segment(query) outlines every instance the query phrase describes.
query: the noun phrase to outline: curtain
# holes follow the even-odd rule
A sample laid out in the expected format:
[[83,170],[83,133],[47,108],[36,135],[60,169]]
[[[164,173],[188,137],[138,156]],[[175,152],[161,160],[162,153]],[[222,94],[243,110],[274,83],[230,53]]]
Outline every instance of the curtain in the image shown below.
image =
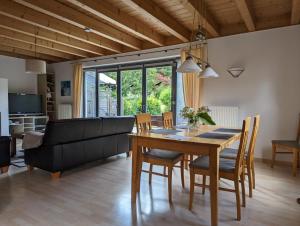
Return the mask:
[[[184,96],[185,106],[195,108],[193,109],[197,109],[202,106],[201,105],[202,92],[203,88],[203,82],[201,78],[196,74],[192,73],[185,73],[182,75],[183,85],[183,92]],[[200,48],[196,48],[198,49],[192,49],[191,53],[195,56],[200,58],[203,59],[204,55],[202,50],[204,50]],[[187,52],[186,50],[182,50],[181,55],[181,60],[183,63],[186,58]]]
[[83,85],[83,72],[82,65],[80,64],[76,64],[74,65],[73,78],[73,118],[77,118],[81,117],[81,104]]

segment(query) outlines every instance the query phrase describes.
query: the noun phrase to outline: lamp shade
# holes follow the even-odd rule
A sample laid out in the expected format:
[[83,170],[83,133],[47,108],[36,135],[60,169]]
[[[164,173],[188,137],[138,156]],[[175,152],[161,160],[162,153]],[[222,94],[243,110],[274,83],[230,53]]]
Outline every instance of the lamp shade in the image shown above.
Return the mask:
[[188,56],[186,59],[180,66],[177,70],[177,72],[184,73],[194,73],[198,74],[203,70],[199,67],[200,66],[196,64],[191,56]]
[[200,77],[203,78],[215,78],[219,77],[219,76],[213,68],[209,65],[208,64],[205,68],[205,70],[201,73]]
[[42,60],[30,59],[26,59],[25,64],[25,71],[26,73],[37,74],[46,74],[46,62]]

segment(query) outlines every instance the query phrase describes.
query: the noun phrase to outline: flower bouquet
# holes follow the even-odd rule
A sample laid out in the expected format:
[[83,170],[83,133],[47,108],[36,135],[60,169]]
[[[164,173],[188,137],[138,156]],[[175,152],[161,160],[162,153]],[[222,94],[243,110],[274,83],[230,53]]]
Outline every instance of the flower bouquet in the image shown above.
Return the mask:
[[182,117],[188,120],[189,129],[190,128],[196,128],[199,122],[200,123],[203,125],[216,125],[216,124],[212,119],[208,113],[210,111],[207,106],[203,106],[198,109],[199,110],[195,110],[192,108],[188,107],[184,107],[181,111],[181,113],[180,113]]

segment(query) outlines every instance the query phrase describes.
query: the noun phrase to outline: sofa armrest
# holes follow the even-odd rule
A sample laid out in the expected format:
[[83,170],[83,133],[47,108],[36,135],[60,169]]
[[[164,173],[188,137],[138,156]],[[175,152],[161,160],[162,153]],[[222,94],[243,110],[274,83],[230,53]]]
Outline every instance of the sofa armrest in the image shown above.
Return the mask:
[[33,167],[37,167],[44,170],[51,172],[55,172],[60,171],[63,169],[62,162],[62,146],[60,145],[56,145],[52,146],[41,146],[37,148],[31,149],[26,149],[24,155],[25,153],[25,164]]

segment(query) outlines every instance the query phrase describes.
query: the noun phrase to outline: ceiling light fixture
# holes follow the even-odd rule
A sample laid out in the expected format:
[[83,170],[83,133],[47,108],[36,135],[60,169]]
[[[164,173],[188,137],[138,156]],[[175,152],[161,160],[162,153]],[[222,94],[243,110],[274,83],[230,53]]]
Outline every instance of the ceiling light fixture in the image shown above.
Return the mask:
[[25,62],[25,73],[32,74],[46,74],[46,62],[42,60],[38,60],[37,53],[37,42],[36,31],[35,33],[35,46],[34,44],[35,50],[35,59],[26,59]]
[[[201,0],[200,5],[201,3],[201,7],[199,10],[199,5],[195,8],[193,22],[193,29],[191,41],[189,43],[189,48],[186,59],[185,60],[177,70],[177,72],[184,73],[194,73],[199,75],[199,77],[204,78],[219,77],[219,76],[213,68],[212,70],[212,68],[208,62],[208,47],[206,30],[204,28],[205,16],[206,14],[205,7],[206,9],[204,0]],[[200,42],[201,48],[205,48],[207,53],[206,56],[206,60],[204,60],[200,58],[193,55],[192,54],[192,41],[196,41]],[[194,27],[196,15],[196,11],[198,9],[199,13],[198,14],[198,28],[196,32],[194,34]],[[200,12],[202,15],[201,20],[200,19]],[[201,10],[204,12],[199,11]]]

